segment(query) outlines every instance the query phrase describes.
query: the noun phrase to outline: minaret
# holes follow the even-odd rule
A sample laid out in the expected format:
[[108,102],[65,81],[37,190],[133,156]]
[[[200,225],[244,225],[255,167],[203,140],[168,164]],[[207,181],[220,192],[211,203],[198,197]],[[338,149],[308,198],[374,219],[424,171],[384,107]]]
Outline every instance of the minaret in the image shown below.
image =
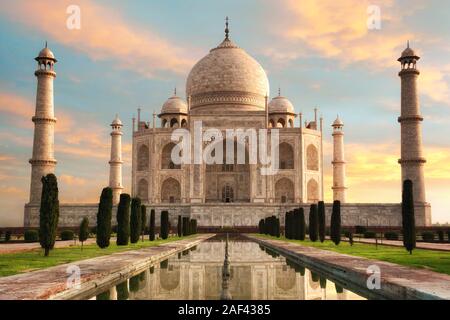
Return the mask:
[[54,114],[53,82],[56,75],[54,69],[54,65],[57,61],[52,53],[47,47],[47,42],[45,48],[40,51],[39,55],[35,59],[38,63],[38,67],[35,73],[37,80],[37,87],[35,115],[31,118],[35,126],[33,144],[33,152],[32,157],[29,161],[32,167],[31,173],[30,194],[30,203],[35,204],[39,204],[41,199],[42,185],[41,178],[50,173],[54,173],[57,162],[54,157],[54,129],[56,121]]
[[426,203],[424,180],[424,172],[423,167],[426,161],[423,155],[422,144],[422,134],[421,123],[424,119],[420,114],[420,108],[418,99],[417,84],[417,79],[420,73],[415,66],[420,57],[409,47],[409,41],[407,47],[403,52],[401,56],[398,60],[401,64],[401,70],[399,73],[401,80],[401,115],[398,119],[401,126],[401,158],[398,162],[401,164],[402,176],[402,185],[404,180],[409,179],[413,182],[413,191],[414,201],[418,203]]
[[333,167],[333,200],[338,200],[342,203],[346,203],[346,193],[345,180],[346,176],[345,169],[344,143],[343,123],[338,116],[332,125],[333,129],[333,159],[332,163]]
[[117,204],[119,201],[121,193],[123,189],[122,180],[122,146],[121,141],[122,133],[121,129],[123,125],[121,121],[117,114],[111,125],[112,129],[111,136],[111,157],[109,162],[110,168],[109,186],[113,191],[113,204]]

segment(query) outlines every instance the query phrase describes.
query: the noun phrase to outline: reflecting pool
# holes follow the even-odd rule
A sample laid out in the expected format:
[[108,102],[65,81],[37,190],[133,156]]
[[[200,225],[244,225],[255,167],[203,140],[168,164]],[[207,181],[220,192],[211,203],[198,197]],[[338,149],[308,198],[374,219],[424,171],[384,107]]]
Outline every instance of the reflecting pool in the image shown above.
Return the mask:
[[228,297],[232,299],[269,300],[287,299],[292,300],[352,300],[364,298],[332,282],[321,275],[287,259],[273,251],[254,242],[237,237],[230,237],[228,247],[229,278],[223,274],[226,246],[225,236],[217,236],[207,241],[203,242],[195,247],[177,254],[157,264],[153,265],[127,280],[113,286],[109,289],[96,295],[92,299],[166,300],[173,299],[186,300],[221,299],[225,289]]

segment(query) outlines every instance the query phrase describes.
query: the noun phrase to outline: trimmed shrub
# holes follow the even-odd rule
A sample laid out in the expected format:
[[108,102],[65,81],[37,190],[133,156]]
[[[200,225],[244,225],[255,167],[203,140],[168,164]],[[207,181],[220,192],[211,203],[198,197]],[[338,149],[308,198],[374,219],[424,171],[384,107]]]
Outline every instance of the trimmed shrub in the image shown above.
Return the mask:
[[376,238],[376,233],[371,231],[366,231],[363,236],[365,236],[363,237],[369,239],[372,238]]
[[326,229],[326,220],[325,205],[324,201],[319,201],[318,204],[318,223],[319,241],[323,243],[325,239]]
[[62,230],[60,236],[61,240],[66,241],[70,240],[74,240],[74,232],[71,230]]
[[141,205],[141,229],[142,241],[144,241],[144,237],[146,230],[146,225],[147,220],[146,207],[145,205]]
[[426,242],[433,242],[435,237],[435,233],[431,231],[424,231],[426,232],[422,232],[422,240]]
[[141,227],[142,229],[141,222],[142,224],[141,215],[141,202],[140,198],[136,197],[131,199],[131,205],[130,227],[130,242],[133,243],[137,243],[139,240],[141,233]]
[[178,217],[177,231],[178,237],[181,237],[183,232],[181,231],[183,231],[182,226],[183,228],[182,223],[182,218],[180,214]]
[[10,241],[11,239],[11,230],[10,232],[9,230],[5,232],[5,236],[4,241],[6,243]]
[[85,241],[88,239],[89,235],[89,221],[87,217],[84,217],[80,225],[79,232],[79,241],[81,241],[82,245],[82,249]]
[[298,227],[297,227],[299,231],[298,232],[298,240],[304,241],[306,236],[306,224],[305,220],[304,209],[303,208],[299,208],[298,221]]
[[288,239],[292,239],[291,233],[292,227],[293,229],[291,218],[291,212],[289,211],[285,213],[285,237]]
[[110,290],[106,290],[108,291],[105,291],[101,293],[96,296],[96,300],[111,300],[110,295]]
[[185,236],[189,235],[189,223],[190,225],[189,219],[190,221],[189,217],[183,217],[182,220],[182,232],[183,236]]
[[393,231],[389,232],[385,232],[384,235],[385,239],[390,240],[398,240],[399,238],[399,234],[396,232],[392,232]]
[[331,217],[330,236],[331,240],[338,246],[341,240],[341,218],[340,201],[336,200],[333,203],[332,213]]
[[117,237],[116,241],[117,245],[128,245],[130,236],[130,203],[131,199],[129,194],[124,194],[124,193],[120,195],[120,199],[118,207],[117,216],[118,228]]
[[368,229],[364,226],[355,226],[355,233],[358,234],[364,234],[367,230]]
[[354,241],[353,238],[353,234],[350,230],[347,235],[348,240],[350,245],[353,246]]
[[261,219],[259,222],[258,226],[258,230],[260,234],[263,234],[264,232],[264,219]]
[[160,223],[161,227],[160,235],[162,239],[167,239],[169,235],[169,215],[168,211],[164,210],[161,213]]
[[440,243],[444,242],[444,231],[440,230],[437,232],[438,236],[439,242],[442,242]]
[[197,234],[197,220],[195,219],[193,219],[193,227],[194,225],[193,233],[196,234]]
[[39,238],[41,247],[45,250],[45,256],[48,256],[51,249],[53,249],[56,238],[57,227],[59,218],[59,207],[57,177],[53,174],[49,174],[41,178],[42,184],[42,191],[40,207],[40,217]]
[[126,300],[129,298],[129,294],[128,287],[126,279],[124,282],[120,283],[116,286],[117,296],[117,300]]
[[402,197],[402,222],[403,242],[404,246],[409,253],[412,254],[412,250],[416,247],[416,239],[415,220],[414,209],[413,188],[413,184],[411,180],[405,180],[403,184]]
[[24,241],[28,243],[37,242],[39,241],[39,235],[37,230],[26,230],[24,234]]
[[153,209],[152,208],[150,213],[149,232],[149,239],[150,241],[154,241],[155,239],[155,210]]
[[139,279],[139,275],[138,275],[131,277],[129,280],[129,287],[131,292],[138,292],[139,290],[139,284],[140,280]]
[[280,222],[279,218],[276,218],[275,223],[275,236],[279,238],[280,236]]
[[309,237],[312,242],[313,242],[317,241],[319,228],[318,227],[318,208],[316,204],[311,204],[310,208],[309,219]]

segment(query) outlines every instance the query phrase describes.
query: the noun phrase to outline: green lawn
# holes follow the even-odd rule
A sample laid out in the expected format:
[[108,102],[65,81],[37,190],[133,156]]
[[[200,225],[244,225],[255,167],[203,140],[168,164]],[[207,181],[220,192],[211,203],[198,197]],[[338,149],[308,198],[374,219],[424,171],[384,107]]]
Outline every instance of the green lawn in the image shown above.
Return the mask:
[[85,245],[82,251],[80,245],[63,248],[56,248],[50,251],[49,257],[44,257],[43,250],[39,249],[24,252],[14,253],[0,254],[0,277],[21,273],[32,271],[70,262],[92,258],[94,257],[108,255],[113,253],[155,246],[165,243],[187,238],[195,236],[194,235],[185,237],[171,237],[165,240],[161,240],[149,241],[148,239],[143,242],[139,241],[138,243],[125,246],[117,246],[115,241],[111,241],[109,248],[101,249],[95,244]]
[[278,238],[259,234],[253,234],[254,236],[267,239],[281,240],[296,243],[304,246],[308,246],[340,253],[363,257],[373,259],[385,261],[412,267],[423,268],[450,275],[450,252],[421,249],[415,249],[411,256],[403,247],[399,247],[380,245],[376,248],[375,244],[354,243],[352,247],[348,242],[342,242],[337,246],[329,240],[327,240],[323,243],[318,242],[312,242],[308,240],[303,241],[295,240],[289,240],[283,237]]

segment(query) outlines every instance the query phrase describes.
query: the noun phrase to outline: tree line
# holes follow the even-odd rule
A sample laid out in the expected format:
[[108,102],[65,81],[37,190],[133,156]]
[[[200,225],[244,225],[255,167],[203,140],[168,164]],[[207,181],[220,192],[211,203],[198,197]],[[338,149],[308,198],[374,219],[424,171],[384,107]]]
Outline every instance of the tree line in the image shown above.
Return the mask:
[[[130,243],[137,243],[141,238],[144,242],[147,218],[147,209],[138,197],[131,198],[129,194],[124,193],[120,195],[116,218],[117,222],[117,229],[116,244],[121,247]],[[54,248],[59,217],[59,207],[57,177],[53,174],[48,174],[42,178],[42,194],[39,215],[40,219],[39,228],[39,239],[41,246],[45,252],[45,256],[49,255],[50,250]],[[110,244],[111,236],[113,232],[112,220],[113,202],[113,190],[109,187],[105,187],[102,191],[98,207],[96,231],[96,243],[101,248],[107,248]],[[177,233],[179,237],[197,233],[197,221],[188,217],[183,217],[179,214],[178,218]],[[167,239],[170,233],[171,227],[168,210],[162,210],[160,217],[160,229],[159,235],[161,239]],[[89,237],[89,221],[87,217],[84,217],[81,222],[78,233],[79,239],[82,243]],[[156,238],[155,209],[151,209],[150,213],[148,231],[149,240],[153,242]]]

